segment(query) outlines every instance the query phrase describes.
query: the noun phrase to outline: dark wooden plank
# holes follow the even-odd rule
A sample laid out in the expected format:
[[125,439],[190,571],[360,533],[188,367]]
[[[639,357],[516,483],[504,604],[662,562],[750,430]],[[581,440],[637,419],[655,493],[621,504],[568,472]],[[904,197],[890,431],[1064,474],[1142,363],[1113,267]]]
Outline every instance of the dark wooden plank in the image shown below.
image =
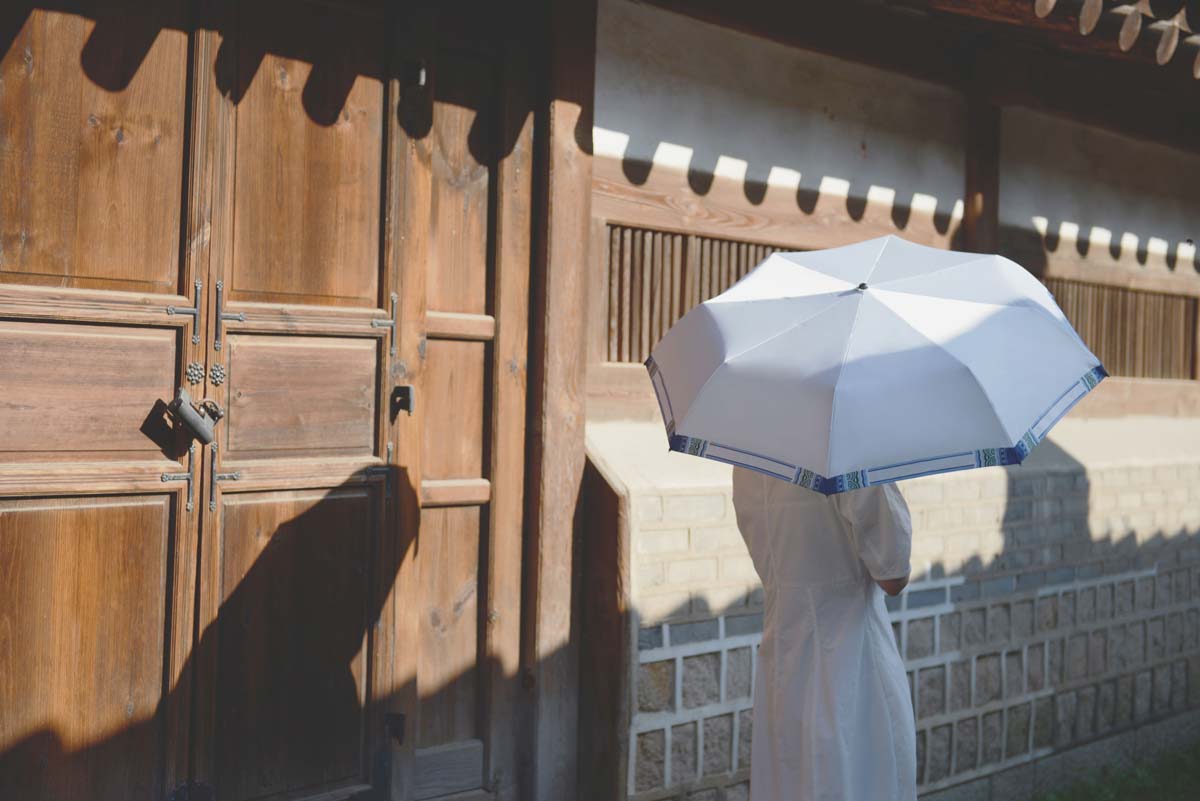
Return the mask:
[[482,672],[484,711],[481,732],[485,739],[485,777],[498,797],[507,801],[520,797],[517,782],[518,754],[526,721],[520,701],[520,661],[522,562],[524,519],[528,330],[530,303],[530,268],[532,253],[534,127],[533,94],[536,79],[527,46],[519,34],[511,32],[504,51],[501,115],[504,129],[515,132],[512,149],[500,159],[496,172],[495,247],[496,258],[493,282],[493,313],[498,324],[492,350],[490,426],[491,445],[487,472],[492,484],[486,543],[486,612],[482,648],[486,659]]
[[529,697],[534,738],[522,788],[524,799],[547,801],[573,797],[577,792],[578,658],[573,631],[574,524],[584,460],[586,338],[584,322],[577,310],[584,308],[591,211],[591,143],[596,41],[596,3],[592,0],[577,2],[548,4],[548,96],[546,153],[535,180],[544,188],[545,210],[537,224],[542,244],[536,259],[530,377],[532,437],[530,452],[525,572],[529,637],[523,637],[523,663],[533,684]]
[[967,95],[966,151],[963,229],[963,249],[983,253],[995,253],[998,246],[999,214],[999,166],[1000,108],[979,97],[976,91]]

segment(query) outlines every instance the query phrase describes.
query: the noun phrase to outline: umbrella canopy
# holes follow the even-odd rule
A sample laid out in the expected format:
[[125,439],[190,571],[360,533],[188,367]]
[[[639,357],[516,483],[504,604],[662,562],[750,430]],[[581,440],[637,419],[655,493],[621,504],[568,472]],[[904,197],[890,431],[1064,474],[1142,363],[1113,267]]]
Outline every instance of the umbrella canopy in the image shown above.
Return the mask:
[[941,250],[888,236],[836,249],[773,254],[730,289],[690,310],[659,342],[646,362],[673,450],[751,468],[826,494],[935,473],[1021,462],[1056,422],[1108,374],[1066,319],[1044,286],[1019,265],[1003,257]]

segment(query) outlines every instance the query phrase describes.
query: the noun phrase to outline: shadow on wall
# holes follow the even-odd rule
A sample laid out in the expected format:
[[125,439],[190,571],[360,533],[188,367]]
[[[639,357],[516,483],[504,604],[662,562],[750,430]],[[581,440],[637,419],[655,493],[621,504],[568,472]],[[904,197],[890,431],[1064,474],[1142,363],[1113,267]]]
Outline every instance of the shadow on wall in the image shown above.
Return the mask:
[[[1051,439],[1042,443],[1022,466],[971,471],[969,482],[929,480],[909,483],[918,550],[923,537],[971,543],[975,530],[1001,532],[999,552],[914,566],[914,585],[899,599],[889,599],[899,645],[909,671],[918,731],[919,778],[923,794],[967,782],[979,782],[984,799],[1020,801],[1071,783],[1079,773],[1148,756],[1171,743],[1135,735],[1099,742],[1200,704],[1200,526],[1158,524],[1164,495],[1183,489],[1184,507],[1197,505],[1182,474],[1159,475],[1151,468],[1133,468],[1114,478],[1107,469],[1093,474]],[[643,625],[626,663],[633,687],[608,674],[593,680],[595,720],[612,728],[608,739],[621,745],[589,751],[599,761],[584,799],[618,798],[630,773],[637,798],[662,798],[710,790],[716,799],[742,799],[752,736],[749,717],[734,709],[719,689],[740,685],[749,706],[749,680],[734,673],[735,651],[745,651],[745,637],[726,647],[718,633],[746,635],[761,617],[761,598],[749,595],[722,609],[692,604],[656,617],[677,623]],[[636,566],[621,567],[621,545],[608,526],[620,520],[620,501],[590,464],[585,484],[594,524],[585,534],[592,585],[584,588],[589,631],[582,663],[591,664],[611,648],[627,651],[636,608],[622,609],[623,582]],[[695,743],[698,713],[705,725],[704,747]],[[988,784],[1003,770],[1006,784]],[[632,703],[628,717],[614,710]],[[722,743],[710,749],[710,735]],[[610,570],[617,581],[604,584]]]
[[[373,676],[365,656],[401,563],[414,542],[378,547],[386,529],[381,520],[364,520],[371,504],[362,498],[366,485],[353,480],[324,494],[324,498],[276,528],[242,524],[222,547],[223,596],[216,619],[200,635],[180,671],[178,685],[168,688],[169,671],[164,663],[162,694],[152,717],[128,722],[118,730],[93,742],[68,742],[65,732],[88,724],[84,718],[65,720],[63,732],[53,726],[20,733],[20,708],[9,708],[5,729],[21,739],[0,743],[0,798],[54,801],[86,798],[92,801],[158,801],[173,789],[164,786],[163,759],[188,761],[188,743],[166,740],[166,710],[195,708],[193,731],[213,731],[196,747],[212,748],[214,774],[205,781],[216,788],[211,798],[253,797],[352,780],[367,771],[380,786],[386,786],[389,752],[381,713],[412,688],[395,687],[390,696],[370,698]],[[93,622],[93,637],[121,626],[120,618],[138,611],[113,607],[103,613],[118,619]],[[100,680],[116,694],[130,676],[106,675]],[[85,686],[96,665],[55,666],[77,672]],[[20,623],[21,608],[8,611],[18,631],[36,626],[35,622]],[[393,492],[408,485],[406,477],[392,469]],[[28,719],[39,720],[44,711],[26,707]],[[199,699],[211,699],[211,722]],[[11,679],[37,682],[37,677],[17,676]],[[193,791],[190,801],[205,801]]]
[[[1032,228],[1002,224],[998,241],[999,252],[1019,263],[1038,276],[1044,275],[1048,254],[1058,253],[1061,238],[1059,221],[1048,221],[1045,236]],[[716,179],[716,165],[722,153],[701,146],[688,148],[694,151],[686,173],[689,187],[698,197],[708,196]],[[806,218],[814,215],[822,195],[820,173],[802,171],[795,193],[795,206]],[[741,188],[746,201],[755,206],[763,204],[769,188],[768,179],[772,165],[748,164]],[[941,235],[950,234],[950,246],[961,250],[964,246],[961,224],[953,222],[954,205],[938,198],[932,214],[934,229]],[[854,222],[862,222],[866,213],[870,184],[860,180],[849,183],[843,202],[846,215]],[[621,160],[622,173],[629,182],[637,186],[645,185],[656,165],[644,158],[625,156]],[[914,209],[915,193],[909,193],[909,202],[900,202],[903,193],[897,191],[890,209],[890,218],[897,231],[902,233],[908,228]],[[1200,248],[1195,249],[1189,263],[1180,264],[1177,247],[1167,247],[1164,258],[1168,271],[1189,270],[1200,273]],[[1138,265],[1146,266],[1149,260],[1149,236],[1136,236],[1132,254]],[[1128,246],[1119,236],[1111,239],[1106,249],[1111,261],[1118,261],[1129,257]],[[1075,241],[1074,249],[1080,258],[1086,258],[1094,250],[1088,236],[1080,236]],[[632,143],[625,150],[639,153],[654,152],[652,142]],[[796,219],[796,225],[804,225],[804,217]]]
[[[453,51],[438,53],[428,71],[429,89],[417,82],[425,55],[388,62],[395,30],[414,31],[409,47],[428,49],[426,31],[451,29],[450,35],[486,52],[496,50],[496,30],[527,31],[530,21],[492,4],[477,3],[467,12],[432,11],[420,19],[399,20],[401,5],[348,2],[342,9],[326,3],[289,3],[277,0],[238,5],[236,10],[218,3],[163,2],[148,4],[134,0],[13,0],[0,5],[0,50],[6,72],[35,81],[44,70],[40,57],[49,52],[56,59],[64,55],[54,47],[69,39],[60,29],[49,34],[47,25],[77,24],[82,45],[78,58],[83,74],[99,88],[114,93],[127,91],[162,32],[214,30],[222,34],[212,75],[220,92],[239,105],[256,79],[265,80],[263,64],[273,55],[312,66],[298,97],[310,121],[325,127],[337,124],[358,77],[384,82],[396,77],[404,87],[404,102],[398,104],[398,120],[409,136],[419,139],[429,133],[433,121],[426,107],[431,91],[439,102],[481,111],[479,88],[453,79],[437,84],[436,61],[455,58]],[[485,164],[510,153],[525,119],[523,114],[479,113],[473,122],[467,140],[474,160]],[[586,135],[576,132],[581,142],[591,142],[589,117]],[[85,21],[93,24],[84,39]]]

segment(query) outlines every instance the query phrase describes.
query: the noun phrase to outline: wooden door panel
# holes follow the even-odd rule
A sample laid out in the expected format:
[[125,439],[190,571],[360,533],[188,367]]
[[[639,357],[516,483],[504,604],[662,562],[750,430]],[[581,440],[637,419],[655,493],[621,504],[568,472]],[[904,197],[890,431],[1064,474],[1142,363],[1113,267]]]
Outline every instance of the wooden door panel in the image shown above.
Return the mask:
[[163,767],[162,719],[156,710],[163,699],[165,637],[172,614],[167,596],[168,553],[171,547],[172,507],[171,495],[88,498],[0,499],[0,797],[32,801],[158,801]]
[[369,456],[375,452],[380,349],[378,339],[238,334],[230,338],[228,377],[227,455],[231,459],[304,456],[356,455]]
[[430,339],[427,346],[428,357],[424,380],[425,407],[423,478],[433,480],[483,477],[484,408],[487,343],[479,342]]
[[238,73],[237,77],[235,210],[231,281],[231,300],[347,306],[375,306],[379,303],[381,178],[382,173],[383,69],[386,59],[386,28],[377,17],[307,3],[261,2],[241,5],[238,22]]
[[427,508],[422,511],[419,559],[421,598],[418,685],[422,706],[418,747],[424,748],[472,738],[477,735],[478,707],[479,605],[480,507],[456,508]]
[[162,458],[161,445],[144,430],[157,400],[168,401],[173,397],[177,368],[179,332],[173,329],[0,320],[0,445],[0,458],[8,462],[95,459]]
[[435,98],[446,98],[434,104],[430,149],[432,184],[429,254],[428,299],[430,309],[445,312],[484,313],[488,296],[488,225],[490,165],[494,157],[490,133],[494,115],[490,112],[498,89],[495,65],[471,51],[447,48],[439,52],[439,64],[447,67],[436,72]]
[[365,744],[367,652],[370,624],[379,610],[372,605],[371,566],[379,519],[380,487],[350,486],[330,491],[272,491],[224,495],[221,516],[220,607],[214,627],[217,637],[215,786],[218,798],[231,800],[300,795],[366,783]]
[[[175,294],[179,287],[179,241],[187,102],[188,36],[183,30],[157,27],[184,15],[185,0],[167,0],[141,10],[136,18],[109,22],[102,28],[89,16],[34,10],[6,53],[0,53],[0,280],[60,287],[100,288]],[[94,12],[89,3],[80,3],[82,12]],[[147,48],[143,55],[134,45],[141,40]]]

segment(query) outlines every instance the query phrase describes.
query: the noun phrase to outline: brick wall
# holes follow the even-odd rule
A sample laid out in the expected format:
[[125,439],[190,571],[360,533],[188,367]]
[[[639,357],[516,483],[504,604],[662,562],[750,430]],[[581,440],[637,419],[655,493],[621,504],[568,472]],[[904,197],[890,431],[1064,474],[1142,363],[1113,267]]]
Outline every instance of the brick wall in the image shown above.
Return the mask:
[[[906,662],[918,725],[919,777],[923,795],[949,794],[1053,763],[1051,757],[1112,742],[1150,725],[1200,717],[1200,454],[1195,461],[1126,464],[1090,470],[1068,458],[1050,466],[975,471],[912,481],[902,485],[914,516],[914,583],[889,605],[896,639]],[[747,797],[754,664],[761,632],[761,590],[735,525],[727,482],[709,486],[633,492],[630,539],[636,657],[632,682],[627,794],[634,799],[739,799]],[[1032,780],[1024,787],[971,796],[1019,801],[1032,795]],[[1042,777],[1039,793],[1073,777],[1062,770]]]

